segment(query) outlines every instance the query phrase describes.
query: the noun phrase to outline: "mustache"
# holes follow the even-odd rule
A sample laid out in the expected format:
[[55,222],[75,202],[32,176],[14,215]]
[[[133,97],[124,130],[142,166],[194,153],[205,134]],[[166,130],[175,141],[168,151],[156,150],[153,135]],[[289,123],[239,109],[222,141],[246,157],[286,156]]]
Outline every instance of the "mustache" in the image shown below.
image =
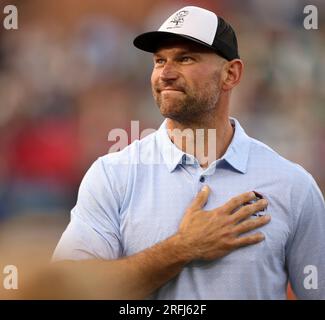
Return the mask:
[[184,87],[180,85],[176,84],[159,84],[155,86],[154,87],[155,91],[159,93],[164,90],[167,89],[172,90],[176,90],[184,92],[186,91]]

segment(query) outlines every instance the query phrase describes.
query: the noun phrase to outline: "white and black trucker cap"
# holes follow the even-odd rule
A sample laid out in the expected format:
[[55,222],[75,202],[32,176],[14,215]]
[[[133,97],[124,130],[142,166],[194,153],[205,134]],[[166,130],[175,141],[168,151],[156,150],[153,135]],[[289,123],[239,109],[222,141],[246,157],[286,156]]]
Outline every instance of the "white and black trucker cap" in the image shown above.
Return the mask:
[[199,7],[191,6],[186,6],[171,15],[160,27],[157,31],[148,32],[141,34],[134,39],[133,44],[140,49],[149,52],[155,52],[163,41],[170,38],[183,38],[191,40],[215,51],[215,52],[229,61],[234,59],[239,58],[237,40],[234,30],[224,19],[218,16],[213,12]]

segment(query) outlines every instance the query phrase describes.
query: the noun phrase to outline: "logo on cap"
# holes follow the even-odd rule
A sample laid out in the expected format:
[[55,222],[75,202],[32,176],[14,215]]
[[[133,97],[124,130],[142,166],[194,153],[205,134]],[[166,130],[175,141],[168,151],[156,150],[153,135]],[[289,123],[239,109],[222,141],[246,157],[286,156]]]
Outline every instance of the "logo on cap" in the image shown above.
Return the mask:
[[166,29],[177,28],[178,28],[182,26],[184,22],[184,17],[188,15],[189,13],[190,12],[186,10],[182,10],[175,14],[175,15],[170,22],[175,24],[172,26],[170,26]]

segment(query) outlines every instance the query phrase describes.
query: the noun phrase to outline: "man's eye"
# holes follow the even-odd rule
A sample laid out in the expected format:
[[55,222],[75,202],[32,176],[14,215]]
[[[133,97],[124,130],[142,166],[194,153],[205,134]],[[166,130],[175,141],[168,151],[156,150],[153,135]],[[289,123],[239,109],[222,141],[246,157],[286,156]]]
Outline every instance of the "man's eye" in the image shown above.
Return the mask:
[[164,59],[156,59],[155,62],[155,64],[160,65],[164,63]]
[[181,57],[180,61],[181,59],[181,62],[185,62],[186,64],[186,62],[190,62],[194,60],[192,58],[188,56],[183,56],[185,57]]

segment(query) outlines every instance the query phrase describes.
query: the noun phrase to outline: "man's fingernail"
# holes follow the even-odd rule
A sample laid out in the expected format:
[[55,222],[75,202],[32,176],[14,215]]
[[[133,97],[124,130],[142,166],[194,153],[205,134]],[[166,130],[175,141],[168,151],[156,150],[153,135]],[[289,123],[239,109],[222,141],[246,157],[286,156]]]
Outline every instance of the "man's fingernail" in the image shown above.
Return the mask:
[[201,189],[201,191],[205,192],[209,190],[208,186],[206,185],[202,187],[204,188]]
[[266,199],[261,199],[263,200],[260,200],[262,205],[267,205],[268,203]]

